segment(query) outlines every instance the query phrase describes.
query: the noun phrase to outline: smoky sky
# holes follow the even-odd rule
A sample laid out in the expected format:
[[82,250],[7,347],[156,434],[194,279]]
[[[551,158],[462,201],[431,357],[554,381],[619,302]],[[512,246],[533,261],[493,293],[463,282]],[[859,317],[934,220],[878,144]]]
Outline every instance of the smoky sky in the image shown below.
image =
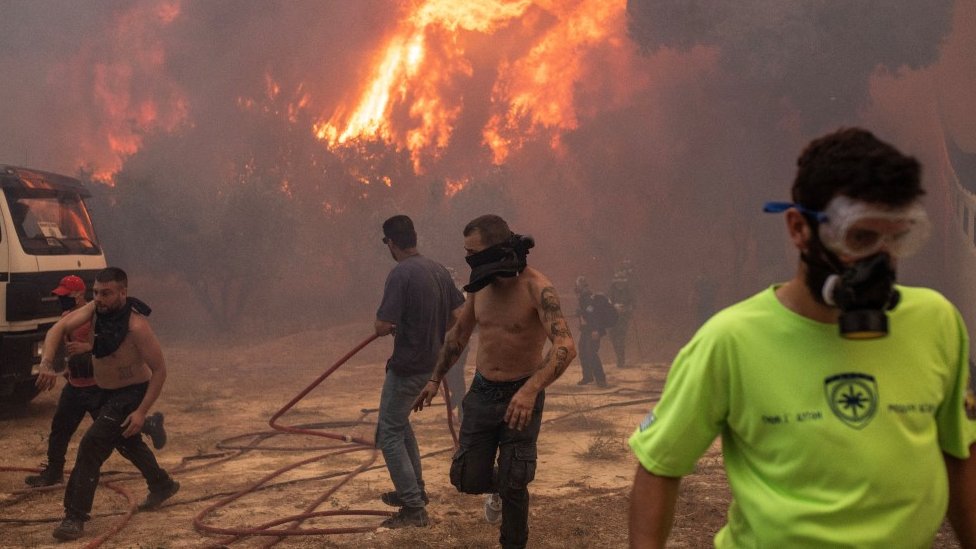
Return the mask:
[[[326,150],[308,131],[313,120],[348,102],[376,59],[377,51],[410,4],[377,0],[323,2],[319,1],[91,2],[0,0],[0,120],[0,162],[77,175],[119,159],[115,188],[96,183],[95,223],[111,260],[186,289],[194,308],[208,298],[232,317],[339,321],[372,315],[391,261],[378,240],[380,223],[391,214],[407,213],[416,219],[422,251],[466,274],[460,232],[465,222],[488,211],[505,215],[517,232],[533,234],[538,244],[528,259],[554,279],[569,310],[574,276],[585,274],[598,289],[607,284],[617,261],[630,258],[647,331],[682,340],[702,314],[791,276],[795,263],[779,218],[760,214],[762,201],[787,199],[796,157],[808,140],[841,126],[865,125],[929,165],[939,162],[932,140],[942,111],[962,146],[976,148],[969,102],[975,69],[972,59],[971,1],[826,2],[626,0],[626,20],[606,44],[591,44],[574,52],[585,69],[572,88],[578,127],[529,139],[501,165],[493,165],[480,140],[499,63],[520,53],[519,38],[547,28],[557,16],[541,2],[526,18],[495,37],[464,33],[472,72],[448,90],[464,107],[450,145],[428,171],[415,174],[407,154],[376,142],[343,152]],[[469,184],[451,198],[444,195],[449,179],[468,176]],[[307,93],[311,104],[288,121],[287,108]],[[214,321],[203,313],[200,320],[168,319],[197,327]],[[116,157],[109,152],[118,143],[130,143],[129,153]],[[937,276],[918,269],[917,282],[939,281]],[[939,185],[929,180],[930,202]]]

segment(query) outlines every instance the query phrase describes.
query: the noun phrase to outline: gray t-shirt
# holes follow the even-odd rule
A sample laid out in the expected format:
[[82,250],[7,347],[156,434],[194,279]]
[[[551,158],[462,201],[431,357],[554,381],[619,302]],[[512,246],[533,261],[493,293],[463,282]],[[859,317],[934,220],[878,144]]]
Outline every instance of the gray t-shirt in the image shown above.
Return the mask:
[[446,333],[451,312],[464,303],[464,297],[456,287],[448,271],[439,263],[420,255],[413,255],[399,262],[391,271],[386,280],[383,298],[377,312],[377,319],[395,324],[396,328],[393,353],[387,363],[387,368],[400,375],[411,375],[432,372]]

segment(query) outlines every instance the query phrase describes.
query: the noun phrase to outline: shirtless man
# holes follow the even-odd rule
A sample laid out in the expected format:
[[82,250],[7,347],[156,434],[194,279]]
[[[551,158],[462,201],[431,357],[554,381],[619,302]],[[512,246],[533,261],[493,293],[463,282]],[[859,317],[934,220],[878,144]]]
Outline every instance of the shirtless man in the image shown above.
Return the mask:
[[160,468],[152,452],[142,439],[140,432],[150,408],[159,396],[166,377],[166,366],[160,346],[146,318],[151,309],[139,300],[127,297],[127,276],[121,269],[110,267],[99,272],[95,277],[93,301],[63,317],[48,331],[44,343],[38,385],[43,391],[55,387],[58,374],[53,370],[52,359],[65,334],[94,319],[93,367],[96,383],[103,390],[98,415],[80,443],[75,465],[68,482],[64,496],[65,518],[53,532],[54,537],[61,540],[78,539],[83,533],[84,522],[88,520],[99,479],[101,466],[115,448],[138,468],[147,482],[149,493],[139,510],[154,509],[178,491],[180,485]]
[[[87,322],[69,333],[65,339],[66,366],[64,373],[67,382],[63,389],[52,421],[47,453],[48,460],[39,474],[26,477],[24,482],[31,487],[42,487],[62,483],[65,457],[70,440],[87,413],[95,420],[101,401],[101,389],[97,386],[92,369],[92,350],[91,323]],[[58,298],[64,316],[77,309],[84,307],[88,302],[85,296],[87,286],[84,280],[74,274],[62,278],[59,284],[51,293]],[[156,449],[162,448],[166,441],[162,412],[157,412],[145,420],[142,432],[150,436]]]
[[[514,234],[502,218],[495,215],[485,215],[472,220],[463,231],[467,261],[472,267],[471,282],[464,288],[469,294],[456,324],[447,334],[431,379],[413,405],[417,411],[430,404],[444,376],[464,350],[476,325],[480,335],[475,374],[470,388],[462,403],[463,416],[460,435],[460,446],[454,457],[450,473],[451,482],[461,493],[488,494],[485,504],[485,517],[491,523],[501,522],[499,543],[505,548],[523,548],[528,540],[528,483],[533,480],[536,467],[536,445],[544,402],[544,389],[561,375],[576,355],[575,345],[561,310],[558,295],[548,278],[526,264],[526,254],[534,244],[530,238]],[[547,338],[552,344],[547,354],[542,355]]]

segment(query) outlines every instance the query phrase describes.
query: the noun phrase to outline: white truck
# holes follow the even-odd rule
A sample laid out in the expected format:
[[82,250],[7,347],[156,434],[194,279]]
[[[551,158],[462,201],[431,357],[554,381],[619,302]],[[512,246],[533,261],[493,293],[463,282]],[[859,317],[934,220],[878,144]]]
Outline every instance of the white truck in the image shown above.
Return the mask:
[[0,164],[0,309],[0,407],[8,409],[23,407],[38,393],[34,386],[37,375],[42,342],[48,329],[57,321],[61,313],[57,298],[51,292],[65,275],[74,274],[86,281],[90,293],[95,274],[106,266],[105,256],[97,240],[85,202],[91,196],[78,179],[37,170]]

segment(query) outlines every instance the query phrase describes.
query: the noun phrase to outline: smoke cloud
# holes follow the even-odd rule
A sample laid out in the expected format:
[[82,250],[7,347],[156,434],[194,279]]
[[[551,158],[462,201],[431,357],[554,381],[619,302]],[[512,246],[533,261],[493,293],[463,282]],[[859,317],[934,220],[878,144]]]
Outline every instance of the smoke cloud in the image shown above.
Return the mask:
[[[379,239],[382,220],[397,213],[412,215],[419,230],[421,251],[465,273],[460,229],[481,213],[496,212],[539,242],[528,259],[554,279],[570,311],[572,280],[582,273],[600,290],[624,257],[633,260],[643,328],[661,360],[712,310],[792,275],[795,257],[784,239],[781,219],[760,215],[762,201],[787,198],[796,156],[809,139],[842,125],[865,125],[933,167],[940,159],[929,138],[942,135],[943,120],[961,145],[976,151],[976,133],[969,100],[974,84],[972,2],[783,2],[756,0],[731,3],[629,0],[599,20],[606,33],[570,34],[568,20],[596,9],[585,2],[510,2],[522,14],[493,30],[432,28],[427,31],[429,78],[410,81],[434,86],[445,107],[454,109],[448,136],[418,155],[404,146],[424,113],[410,108],[426,92],[410,87],[390,111],[394,129],[389,139],[365,139],[330,148],[312,129],[356,103],[389,41],[419,2],[98,1],[86,2],[0,0],[0,65],[6,84],[0,88],[1,162],[84,176],[96,191],[93,216],[110,261],[128,269],[152,298],[162,324],[179,333],[295,331],[305,323],[335,323],[372,317],[390,261]],[[503,108],[532,76],[543,80],[560,121],[547,123],[540,101],[518,112]],[[503,159],[485,140],[493,115],[508,147]],[[939,283],[937,274],[908,270],[913,281]],[[565,48],[555,64],[543,55],[546,48]],[[938,203],[938,181],[929,181],[930,203]]]

